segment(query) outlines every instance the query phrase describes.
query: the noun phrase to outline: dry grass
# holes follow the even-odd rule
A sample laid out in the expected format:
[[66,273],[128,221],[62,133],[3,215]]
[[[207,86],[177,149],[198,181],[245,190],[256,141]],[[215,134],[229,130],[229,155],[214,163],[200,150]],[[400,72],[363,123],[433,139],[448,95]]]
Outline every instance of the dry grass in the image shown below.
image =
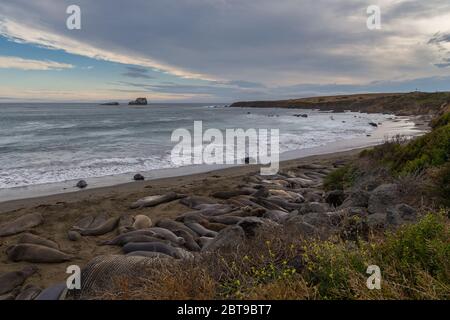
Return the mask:
[[[335,237],[324,240],[303,239],[293,232],[278,228],[262,230],[254,238],[230,251],[202,255],[193,260],[180,263],[166,263],[163,267],[144,270],[141,276],[134,278],[116,278],[112,289],[93,297],[103,299],[166,300],[181,299],[195,300],[216,299],[273,300],[328,299],[450,299],[450,271],[448,263],[450,259],[450,224],[445,212],[427,215],[416,224],[403,227],[394,233],[383,236],[372,237],[367,241],[343,241]],[[367,277],[366,271],[367,265],[378,265],[382,272],[382,290],[369,290],[366,285]]]

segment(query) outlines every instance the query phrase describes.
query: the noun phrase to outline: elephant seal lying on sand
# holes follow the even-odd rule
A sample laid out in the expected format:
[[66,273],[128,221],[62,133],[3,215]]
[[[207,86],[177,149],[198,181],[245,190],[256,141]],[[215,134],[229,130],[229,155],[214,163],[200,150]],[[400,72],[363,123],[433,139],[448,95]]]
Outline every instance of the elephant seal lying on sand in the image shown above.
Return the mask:
[[193,237],[197,237],[196,233],[184,225],[183,223],[169,219],[165,218],[160,220],[156,223],[157,228],[158,227],[168,229],[176,234],[175,230],[183,230],[190,234]]
[[25,266],[22,270],[5,273],[0,275],[0,295],[6,294],[24,283],[26,279],[34,274],[38,270],[36,266]]
[[125,255],[128,256],[144,257],[151,258],[163,258],[161,259],[167,258],[171,259],[175,258],[171,256],[161,252],[143,251],[135,251],[127,254]]
[[180,230],[176,230],[172,231],[178,236],[181,237],[185,240],[185,244],[184,245],[188,250],[193,251],[195,252],[200,251],[201,248],[200,247],[195,240],[195,238],[188,232],[183,229],[178,229]]
[[97,227],[91,227],[87,229],[82,228],[75,226],[73,228],[74,230],[79,232],[82,236],[98,236],[103,235],[112,231],[116,228],[117,224],[118,224],[119,218],[115,217],[117,218],[111,218],[99,226]]
[[173,192],[169,192],[168,194],[162,195],[148,196],[150,197],[143,198],[131,204],[130,208],[133,209],[156,206],[163,203],[169,202],[186,197],[186,195],[180,194]]
[[173,247],[169,245],[163,243],[157,242],[150,242],[148,243],[130,243],[126,244],[123,248],[123,252],[127,254],[128,253],[139,251],[157,252],[165,254],[170,256],[174,258],[178,258],[178,254],[177,250]]
[[100,243],[103,245],[114,245],[123,246],[131,242],[160,242],[165,243],[169,242],[169,241],[161,239],[151,236],[144,234],[134,233],[130,233],[132,234],[122,234],[111,240]]
[[172,242],[173,243],[179,245],[183,245],[185,242],[185,240],[181,237],[176,236],[173,232],[167,229],[158,227],[151,227],[153,228],[145,229],[154,232],[156,235],[161,237]]
[[0,226],[0,237],[8,236],[20,233],[39,225],[43,223],[43,216],[39,213],[34,213],[30,214],[27,214],[11,222],[4,224]]
[[42,245],[47,247],[57,249],[58,251],[59,247],[58,244],[55,242],[33,234],[27,233],[25,233],[20,237],[18,242],[19,244],[24,243]]
[[205,227],[198,223],[192,222],[185,222],[186,226],[190,228],[194,231],[201,236],[212,237],[218,236],[217,235],[218,233],[214,231],[205,228]]
[[72,257],[58,250],[44,246],[40,245],[32,244],[19,244],[9,247],[6,251],[6,255],[7,253],[9,259],[15,262],[24,261],[35,263],[58,263],[68,261],[72,259]]

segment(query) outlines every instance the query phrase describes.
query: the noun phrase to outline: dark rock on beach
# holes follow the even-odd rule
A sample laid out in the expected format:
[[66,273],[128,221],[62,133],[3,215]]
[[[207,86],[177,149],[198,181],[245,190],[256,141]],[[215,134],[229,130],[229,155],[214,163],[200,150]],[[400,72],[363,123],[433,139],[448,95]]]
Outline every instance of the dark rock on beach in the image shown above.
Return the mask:
[[77,188],[83,189],[87,187],[88,185],[86,181],[84,180],[80,180],[76,185]]
[[340,206],[344,201],[345,199],[345,195],[344,191],[340,190],[329,191],[325,196],[325,201],[330,205],[336,207]]
[[135,176],[134,174],[133,180],[137,181],[141,181],[145,180],[145,177],[144,176],[140,174],[136,174]]

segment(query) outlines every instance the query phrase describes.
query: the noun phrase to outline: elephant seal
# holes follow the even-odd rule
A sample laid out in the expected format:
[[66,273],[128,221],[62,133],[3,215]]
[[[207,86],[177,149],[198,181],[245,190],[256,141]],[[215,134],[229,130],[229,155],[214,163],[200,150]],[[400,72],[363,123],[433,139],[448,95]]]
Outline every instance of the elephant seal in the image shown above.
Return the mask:
[[39,225],[43,223],[43,216],[39,213],[31,213],[20,217],[13,221],[0,226],[0,237],[3,237],[17,234],[25,231]]
[[33,300],[41,293],[42,289],[34,285],[26,285],[16,297],[15,300]]
[[192,209],[196,209],[199,205],[206,204],[215,204],[213,201],[206,197],[198,196],[188,196],[190,197],[186,197],[180,200],[180,203]]
[[125,255],[128,256],[132,256],[143,257],[154,258],[167,259],[167,258],[171,259],[175,258],[170,255],[161,252],[143,251],[135,251],[127,254]]
[[107,221],[100,225],[101,226],[85,229],[80,228],[76,227],[73,227],[74,231],[78,231],[82,236],[98,236],[103,235],[112,231],[116,228],[117,224],[118,224],[119,218],[111,218],[107,220]]
[[223,215],[231,212],[236,209],[235,208],[235,207],[228,204],[202,204],[195,207],[194,208],[195,210],[199,210],[199,213],[206,216],[210,216]]
[[24,261],[35,263],[58,263],[68,261],[72,259],[72,257],[58,250],[44,246],[40,245],[32,244],[19,244],[9,247],[6,251],[6,255],[7,253],[9,259],[15,262]]
[[229,226],[228,225],[219,223],[211,222],[208,221],[204,223],[199,223],[207,229],[217,232],[219,232],[223,229],[224,229]]
[[233,225],[238,223],[243,219],[242,217],[234,216],[228,216],[222,215],[224,216],[215,216],[209,217],[209,221],[213,223],[219,223],[229,225]]
[[180,216],[177,217],[176,220],[181,221],[185,222],[183,223],[190,222],[197,222],[195,223],[206,222],[207,220],[205,216],[204,216],[200,213],[196,211],[192,212],[189,212],[185,213]]
[[167,243],[168,241],[151,236],[143,234],[122,234],[111,240],[106,241],[101,243],[103,245],[115,245],[122,246],[128,244],[126,243],[135,242],[158,242]]
[[159,227],[167,229],[175,233],[176,234],[175,230],[183,230],[190,234],[193,237],[197,237],[196,233],[184,225],[183,223],[169,219],[164,218],[164,219],[159,220],[156,224],[157,227]]
[[59,300],[64,298],[68,289],[66,283],[61,283],[56,285],[55,285],[45,289],[37,296],[35,300]]
[[23,284],[27,278],[31,276],[39,270],[36,266],[25,266],[22,270],[5,273],[0,275],[0,295],[3,295],[11,291],[17,287]]
[[155,232],[157,235],[165,239],[170,241],[175,244],[179,245],[183,245],[185,242],[185,240],[181,237],[176,236],[173,232],[167,229],[158,227],[154,227],[147,229],[147,230]]
[[130,208],[133,209],[148,207],[153,207],[163,203],[169,202],[182,198],[186,197],[185,195],[176,193],[174,192],[170,192],[164,195],[160,195],[150,196],[139,200],[135,202],[130,205]]
[[59,245],[55,242],[51,240],[46,239],[42,237],[28,233],[24,233],[19,239],[18,242],[19,244],[24,243],[41,245],[52,248],[57,249],[59,249]]
[[228,191],[222,191],[216,192],[211,194],[212,197],[224,200],[227,200],[233,197],[239,196],[242,195],[251,195],[257,191],[256,189],[250,188],[246,187],[248,188],[243,188],[238,190]]
[[188,227],[201,236],[212,237],[218,236],[217,235],[218,233],[214,231],[205,228],[205,227],[198,223],[192,222],[187,222],[186,225]]
[[157,242],[149,242],[145,243],[129,243],[127,244],[122,248],[123,252],[127,254],[127,253],[139,251],[159,252],[173,257],[176,258],[178,257],[178,253],[175,249],[175,248],[169,245],[163,243]]
[[178,236],[181,237],[185,240],[185,244],[184,245],[188,250],[198,252],[196,251],[200,251],[201,248],[199,247],[194,238],[191,234],[183,229],[178,229],[180,230],[176,230],[172,231]]
[[148,216],[144,215],[137,215],[134,219],[133,227],[135,230],[146,229],[151,227],[152,225],[152,221]]

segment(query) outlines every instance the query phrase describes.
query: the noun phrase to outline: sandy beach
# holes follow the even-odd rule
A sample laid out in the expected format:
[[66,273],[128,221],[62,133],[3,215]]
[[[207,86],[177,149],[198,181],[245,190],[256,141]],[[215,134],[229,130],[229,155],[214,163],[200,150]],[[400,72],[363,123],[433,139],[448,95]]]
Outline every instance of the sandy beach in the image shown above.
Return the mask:
[[[106,213],[111,217],[119,217],[125,214],[145,214],[155,222],[162,218],[174,218],[190,210],[176,200],[150,208],[136,209],[130,209],[130,204],[137,200],[148,196],[165,194],[171,191],[183,194],[209,197],[213,192],[237,190],[239,186],[248,183],[248,178],[259,174],[259,165],[245,165],[194,174],[135,182],[124,183],[112,186],[94,188],[72,192],[67,192],[44,196],[8,201],[0,203],[0,225],[29,213],[40,213],[44,219],[44,223],[32,229],[31,233],[55,241],[63,252],[71,254],[77,258],[69,262],[54,264],[38,263],[39,271],[29,281],[44,288],[62,281],[67,278],[66,269],[68,265],[75,265],[83,266],[94,257],[105,254],[118,254],[122,251],[120,247],[98,245],[103,241],[113,238],[113,233],[95,237],[84,237],[80,240],[75,242],[69,240],[67,233],[75,223],[85,216]],[[286,172],[304,164],[317,164],[332,167],[335,162],[349,161],[363,149],[368,147],[356,147],[360,143],[369,144],[365,141],[359,141],[355,144],[347,144],[347,150],[340,152],[331,152],[332,148],[323,147],[308,152],[319,154],[292,159],[296,154],[284,155],[291,160],[281,161],[279,170]],[[16,244],[21,235],[0,238],[0,273],[16,270],[30,264],[25,262],[11,262],[5,251],[10,245]],[[389,128],[387,124],[383,129],[379,130],[371,144],[379,144]],[[426,126],[415,126],[418,134],[426,129]],[[338,144],[334,148],[344,148]]]
[[[76,255],[76,259],[67,263],[53,264],[39,264],[39,272],[31,278],[30,282],[45,287],[62,281],[67,278],[66,267],[74,264],[82,266],[95,256],[106,254],[121,253],[120,247],[106,246],[99,246],[99,242],[112,238],[111,234],[97,237],[83,237],[82,241],[72,242],[67,239],[67,233],[71,226],[82,217],[91,214],[105,212],[112,216],[117,217],[125,213],[144,214],[150,217],[154,221],[163,218],[173,218],[189,210],[176,201],[150,208],[132,210],[128,206],[133,202],[146,196],[162,194],[171,191],[192,195],[208,196],[213,192],[236,189],[238,185],[245,183],[245,178],[259,173],[259,166],[243,166],[187,176],[168,178],[150,181],[136,182],[115,186],[29,199],[19,200],[1,204],[0,225],[28,213],[42,213],[45,223],[33,229],[33,233],[53,240],[59,244],[62,251]],[[281,170],[288,170],[302,164],[331,164],[336,161],[347,160],[359,153],[361,149],[344,152],[307,157],[302,159],[285,161],[281,165]],[[9,261],[4,250],[9,246],[16,243],[20,235],[1,238],[0,251],[0,272],[6,272],[19,269],[29,263],[20,262],[16,263]]]

